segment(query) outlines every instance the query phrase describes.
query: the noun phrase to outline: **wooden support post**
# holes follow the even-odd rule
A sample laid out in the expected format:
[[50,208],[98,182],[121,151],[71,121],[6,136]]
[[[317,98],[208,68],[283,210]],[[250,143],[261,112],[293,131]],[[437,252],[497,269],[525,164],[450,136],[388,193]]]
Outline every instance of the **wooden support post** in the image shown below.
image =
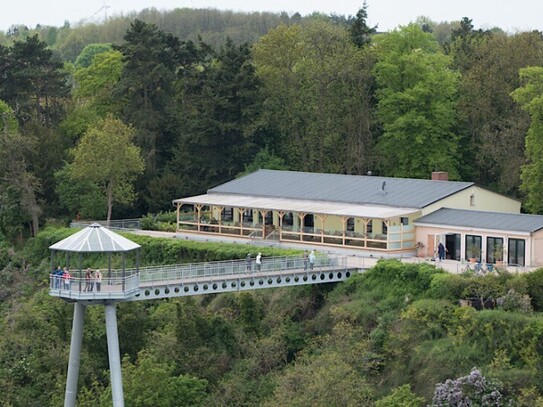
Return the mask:
[[390,220],[388,219],[384,219],[383,222],[386,226],[387,227],[386,242],[386,250],[390,249],[389,248],[389,235],[388,231],[390,224]]
[[350,217],[342,216],[341,215],[342,227],[342,245],[345,246],[346,234],[346,225],[349,218]]
[[277,213],[279,217],[279,241],[283,240],[282,239],[282,233],[283,219],[285,214],[286,213],[282,211],[278,211]]
[[266,231],[265,222],[266,222],[265,218],[268,212],[269,211],[263,210],[259,210],[260,213],[262,217],[262,239],[265,239],[266,237]]
[[367,242],[368,234],[367,227],[370,221],[370,220],[366,218],[362,218],[363,224],[364,222],[363,230],[363,234],[364,238],[363,247],[367,247]]
[[243,236],[243,220],[245,209],[246,208],[237,208],[239,217],[240,231],[240,236]]
[[200,232],[201,230],[201,225],[200,227],[201,221],[201,210],[203,206],[204,205],[198,204],[196,204],[195,207],[197,211],[197,231]]
[[222,212],[224,208],[225,207],[217,206],[215,208],[218,212],[218,233],[221,234],[222,224]]
[[299,232],[300,233],[299,238],[300,241],[303,241],[304,229],[304,219],[306,215],[305,213],[301,213],[301,212],[297,214],[299,218],[300,221]]
[[319,214],[321,215],[317,215],[321,223],[321,233],[320,242],[323,243],[324,243],[324,223],[327,217],[327,215],[325,215]]

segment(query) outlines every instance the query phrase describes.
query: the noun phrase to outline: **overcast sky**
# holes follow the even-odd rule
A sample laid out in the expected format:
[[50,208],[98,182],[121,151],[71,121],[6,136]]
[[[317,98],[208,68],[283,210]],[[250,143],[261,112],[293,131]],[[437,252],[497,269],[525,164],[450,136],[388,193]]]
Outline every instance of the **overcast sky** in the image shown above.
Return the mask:
[[[289,13],[299,12],[303,15],[316,11],[348,15],[354,15],[364,2],[361,0],[174,0],[4,0],[0,14],[0,30],[5,30],[13,24],[23,24],[33,28],[37,24],[61,26],[66,20],[73,24],[83,21],[92,21],[109,16],[152,7],[162,10],[186,7],[193,8],[213,8],[238,11],[285,11]],[[536,29],[543,30],[543,0],[383,0],[367,0],[369,21],[370,25],[378,25],[379,31],[386,31],[413,21],[419,16],[426,16],[435,21],[447,21],[458,20],[465,16],[471,18],[476,28],[491,28],[496,26],[511,32]]]

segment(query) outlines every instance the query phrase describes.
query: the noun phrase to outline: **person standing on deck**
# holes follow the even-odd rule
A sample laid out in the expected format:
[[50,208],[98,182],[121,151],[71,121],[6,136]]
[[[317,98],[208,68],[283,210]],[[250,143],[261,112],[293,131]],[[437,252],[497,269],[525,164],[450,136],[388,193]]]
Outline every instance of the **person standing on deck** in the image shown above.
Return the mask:
[[315,261],[315,254],[314,250],[312,250],[309,255],[309,265],[311,270],[313,270]]
[[252,260],[250,252],[245,259],[246,263],[246,267],[248,273],[252,272]]
[[99,292],[101,291],[102,275],[99,269],[97,269],[94,275],[96,286],[97,291]]
[[261,264],[262,264],[261,262],[262,254],[259,252],[256,258],[255,264],[256,262],[256,267],[257,271],[260,271],[261,269]]

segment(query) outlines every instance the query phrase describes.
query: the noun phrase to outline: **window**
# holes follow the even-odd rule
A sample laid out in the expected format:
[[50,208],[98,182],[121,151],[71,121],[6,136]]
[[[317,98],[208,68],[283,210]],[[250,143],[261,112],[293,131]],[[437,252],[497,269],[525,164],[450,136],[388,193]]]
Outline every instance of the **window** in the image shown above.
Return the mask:
[[374,221],[370,220],[369,221],[367,224],[366,228],[366,232],[368,235],[373,233],[373,222]]
[[387,223],[383,221],[382,224],[382,234],[386,235],[388,232],[388,228]]
[[222,221],[232,221],[233,219],[233,208],[231,207],[226,207],[228,208],[223,208],[222,211],[221,215]]
[[249,222],[247,223],[253,222],[253,210],[251,209],[245,209],[243,215],[243,222]]
[[350,232],[354,232],[355,226],[355,222],[354,218],[348,218],[346,224],[346,230]]
[[403,226],[408,226],[409,224],[409,218],[407,217],[402,217],[401,216],[400,221]]
[[475,196],[472,192],[470,195],[470,206],[475,206]]
[[265,224],[268,225],[272,225],[273,223],[273,211],[268,211],[265,216]]
[[466,259],[474,259],[478,262],[482,261],[481,260],[482,240],[481,236],[471,235],[466,235],[465,242],[466,242],[465,255]]
[[525,266],[525,239],[509,239],[508,246],[508,263],[511,265],[518,265]]
[[293,226],[293,223],[294,217],[292,212],[288,212],[287,214],[286,212],[283,218],[283,225],[286,226]]
[[503,261],[503,238],[491,237],[487,237],[487,263],[496,263],[496,261]]

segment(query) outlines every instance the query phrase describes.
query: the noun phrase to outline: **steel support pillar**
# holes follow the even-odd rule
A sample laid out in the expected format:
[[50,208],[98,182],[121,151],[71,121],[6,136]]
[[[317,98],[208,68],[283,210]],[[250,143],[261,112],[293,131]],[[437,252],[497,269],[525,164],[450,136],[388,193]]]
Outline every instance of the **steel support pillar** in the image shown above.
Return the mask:
[[113,301],[105,305],[106,332],[107,336],[108,351],[111,383],[113,404],[114,407],[124,407],[124,400],[122,382],[121,364],[117,326],[116,309],[116,305]]
[[84,318],[86,307],[78,302],[74,303],[74,310],[72,331],[67,378],[64,407],[75,407],[77,392],[81,349],[83,334]]

